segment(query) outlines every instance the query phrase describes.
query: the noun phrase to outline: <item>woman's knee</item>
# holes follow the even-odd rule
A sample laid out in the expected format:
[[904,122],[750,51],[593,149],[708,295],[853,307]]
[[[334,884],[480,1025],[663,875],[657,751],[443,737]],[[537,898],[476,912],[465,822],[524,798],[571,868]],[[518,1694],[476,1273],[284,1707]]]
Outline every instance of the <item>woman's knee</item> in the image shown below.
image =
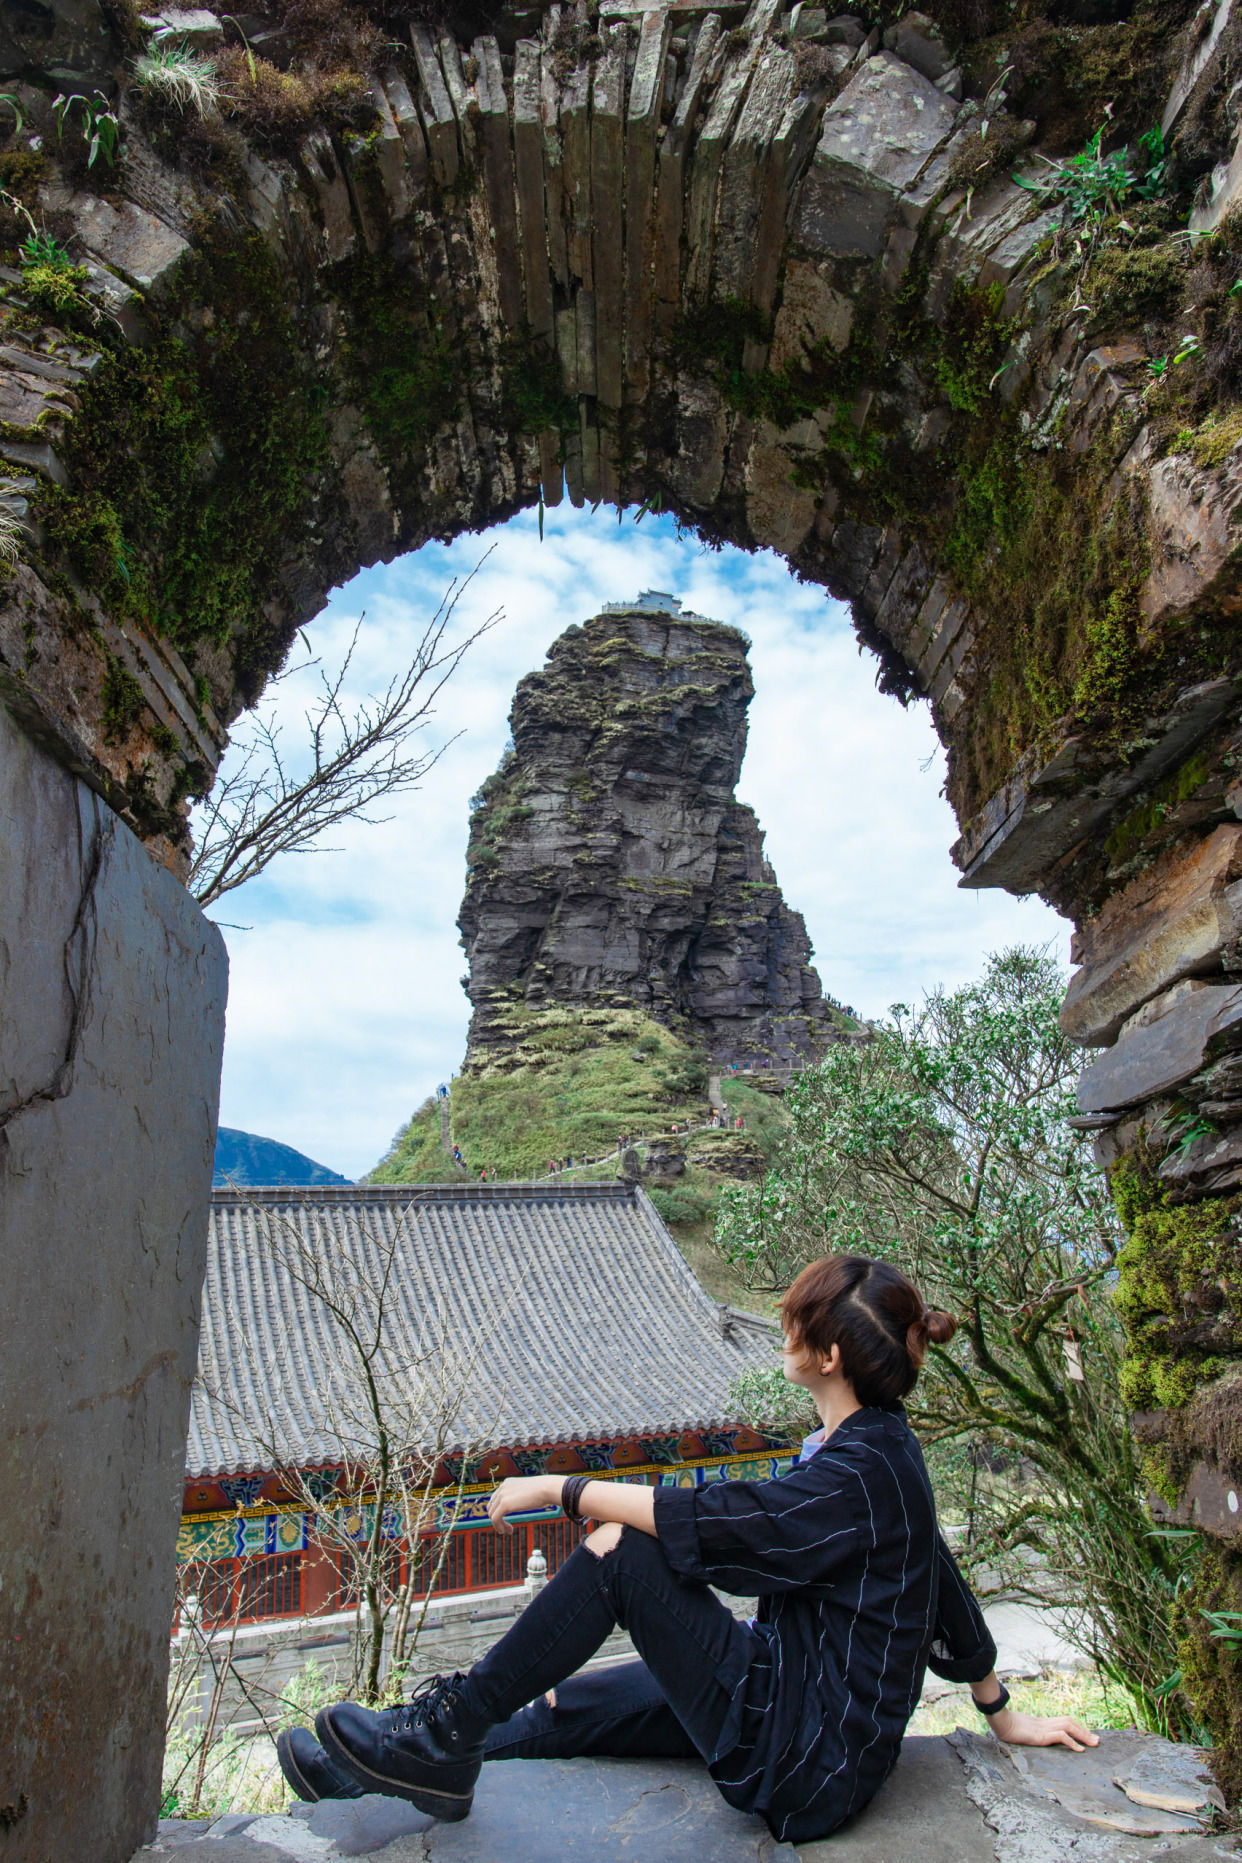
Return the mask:
[[582,1543],[596,1558],[602,1558],[615,1549],[620,1539],[623,1529],[621,1524],[613,1522],[602,1524],[586,1537]]

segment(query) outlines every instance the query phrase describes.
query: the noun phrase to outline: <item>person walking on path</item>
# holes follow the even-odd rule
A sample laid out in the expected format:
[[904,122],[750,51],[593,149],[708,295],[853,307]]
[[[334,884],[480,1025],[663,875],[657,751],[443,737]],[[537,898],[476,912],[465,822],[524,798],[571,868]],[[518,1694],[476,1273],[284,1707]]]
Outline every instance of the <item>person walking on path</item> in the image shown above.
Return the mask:
[[[892,1770],[926,1670],[966,1683],[997,1736],[1010,1744],[1062,1745],[1078,1752],[1098,1739],[1074,1717],[1039,1718],[1017,1711],[995,1675],[996,1644],[936,1525],[935,1503],[921,1453],[902,1408],[930,1343],[947,1344],[956,1328],[950,1315],[928,1309],[916,1287],[891,1264],[849,1255],[826,1258],[805,1269],[782,1300],[785,1376],[811,1393],[823,1424],[793,1468],[776,1479],[655,1488],[574,1476],[511,1477],[498,1484],[487,1505],[492,1526],[558,1503],[566,1517],[600,1521],[499,1642],[464,1674],[432,1678],[406,1705],[378,1712],[344,1701],[319,1711],[316,1742],[304,1728],[282,1734],[277,1753],[299,1797],[376,1792],[396,1796],[445,1821],[466,1817],[484,1760],[587,1755],[701,1758],[728,1803],[763,1817],[778,1840],[798,1844],[826,1836],[867,1804]],[[616,1626],[629,1632],[641,1661],[578,1674]],[[760,1598],[755,1621],[739,1622],[711,1588]]]

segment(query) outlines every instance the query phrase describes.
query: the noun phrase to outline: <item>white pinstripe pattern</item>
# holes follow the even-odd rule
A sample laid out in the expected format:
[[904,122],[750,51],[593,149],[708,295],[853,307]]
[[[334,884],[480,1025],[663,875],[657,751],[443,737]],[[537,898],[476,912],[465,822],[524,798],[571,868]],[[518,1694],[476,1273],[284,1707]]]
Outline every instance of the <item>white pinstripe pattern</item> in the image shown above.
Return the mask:
[[[747,1736],[712,1765],[713,1778],[731,1803],[764,1813],[778,1837],[800,1841],[826,1834],[868,1801],[891,1769],[920,1688],[932,1633],[961,1642],[944,1660],[986,1674],[995,1657],[976,1605],[936,1531],[934,1503],[920,1451],[899,1413],[859,1411],[813,1456],[815,1489],[781,1504],[792,1479],[806,1480],[806,1466],[780,1481],[698,1491],[693,1504],[704,1577],[726,1589],[743,1591],[748,1578],[761,1597],[761,1618],[772,1630],[768,1654],[733,1689],[732,1714]],[[939,1570],[949,1573],[953,1609],[948,1626],[934,1616]]]

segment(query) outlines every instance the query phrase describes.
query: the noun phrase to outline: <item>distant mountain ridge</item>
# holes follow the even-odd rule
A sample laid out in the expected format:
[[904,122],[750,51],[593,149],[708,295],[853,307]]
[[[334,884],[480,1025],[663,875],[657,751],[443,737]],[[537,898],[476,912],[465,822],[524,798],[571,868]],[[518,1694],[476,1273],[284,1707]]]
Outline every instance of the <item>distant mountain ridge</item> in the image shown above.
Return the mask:
[[248,1186],[343,1184],[351,1181],[285,1144],[237,1129],[221,1127],[217,1134],[213,1187],[227,1187],[231,1183]]

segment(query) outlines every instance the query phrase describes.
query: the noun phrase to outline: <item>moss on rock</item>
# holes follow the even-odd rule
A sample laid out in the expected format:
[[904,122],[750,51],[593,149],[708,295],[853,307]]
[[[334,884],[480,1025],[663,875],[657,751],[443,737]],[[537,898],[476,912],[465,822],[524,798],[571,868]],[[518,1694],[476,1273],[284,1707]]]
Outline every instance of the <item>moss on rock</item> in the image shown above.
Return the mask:
[[1242,1721],[1242,1655],[1236,1645],[1217,1636],[1204,1612],[1236,1612],[1242,1609],[1242,1553],[1208,1541],[1193,1585],[1179,1597],[1174,1609],[1183,1690],[1192,1701],[1212,1742],[1211,1765],[1222,1791],[1232,1805],[1242,1800],[1242,1754],[1237,1737]]
[[1233,1359],[1242,1359],[1242,1194],[1191,1204],[1173,1205],[1144,1154],[1131,1154],[1115,1168],[1110,1182],[1127,1238],[1118,1258],[1117,1306],[1127,1332],[1127,1355],[1122,1374],[1123,1396],[1135,1410],[1182,1407]]
[[231,645],[243,694],[252,698],[284,645],[267,637],[262,606],[303,532],[317,470],[327,454],[322,402],[291,317],[287,286],[263,241],[215,225],[185,264],[167,305],[147,310],[155,330],[142,347],[119,347],[106,354],[81,392],[81,412],[68,426],[66,452],[72,488],[47,488],[39,501],[52,548],[112,610],[187,649],[199,641]]

